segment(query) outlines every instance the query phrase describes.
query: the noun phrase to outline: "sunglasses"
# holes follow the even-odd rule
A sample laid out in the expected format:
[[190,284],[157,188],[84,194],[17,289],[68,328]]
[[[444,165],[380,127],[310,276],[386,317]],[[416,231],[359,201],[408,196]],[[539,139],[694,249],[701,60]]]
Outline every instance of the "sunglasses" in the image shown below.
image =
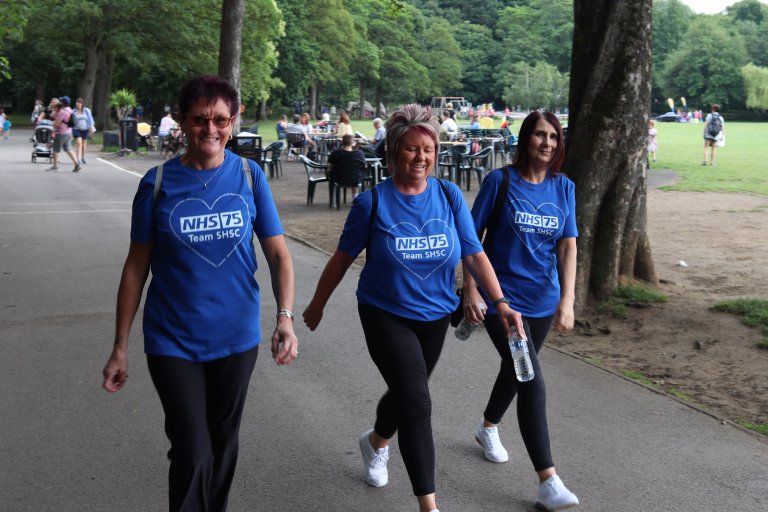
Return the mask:
[[223,129],[230,125],[234,118],[234,116],[229,117],[221,116],[214,117],[198,116],[191,116],[189,119],[193,125],[200,127],[205,127],[212,121],[215,127]]

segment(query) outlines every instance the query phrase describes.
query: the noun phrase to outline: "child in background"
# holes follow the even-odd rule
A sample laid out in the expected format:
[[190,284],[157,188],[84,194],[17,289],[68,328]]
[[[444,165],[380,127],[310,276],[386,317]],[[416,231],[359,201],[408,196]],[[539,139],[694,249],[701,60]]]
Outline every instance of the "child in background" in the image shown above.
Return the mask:
[[652,162],[656,162],[657,142],[657,132],[655,120],[650,119],[648,123],[648,142],[647,149]]

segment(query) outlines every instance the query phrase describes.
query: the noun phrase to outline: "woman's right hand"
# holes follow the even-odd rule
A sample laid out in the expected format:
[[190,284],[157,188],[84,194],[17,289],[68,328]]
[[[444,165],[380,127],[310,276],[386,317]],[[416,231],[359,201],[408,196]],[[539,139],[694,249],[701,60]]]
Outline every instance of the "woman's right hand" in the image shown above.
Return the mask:
[[314,331],[317,327],[321,321],[323,316],[323,308],[316,306],[311,302],[304,311],[302,315],[306,326],[311,330],[309,331]]
[[464,287],[463,292],[464,301],[463,304],[464,317],[469,321],[476,324],[484,321],[485,314],[487,310],[487,307],[484,300],[478,290],[474,287],[468,289]]
[[114,349],[103,370],[103,382],[102,387],[107,391],[111,393],[117,392],[124,386],[128,376],[127,370],[128,364],[127,354],[121,350]]

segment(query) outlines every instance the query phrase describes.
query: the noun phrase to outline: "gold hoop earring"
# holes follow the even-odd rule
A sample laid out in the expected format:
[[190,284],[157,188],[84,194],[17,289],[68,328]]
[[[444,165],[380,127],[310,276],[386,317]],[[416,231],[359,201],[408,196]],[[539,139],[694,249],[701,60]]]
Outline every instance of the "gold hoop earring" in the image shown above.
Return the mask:
[[234,134],[230,133],[229,138],[229,140],[232,140],[233,139],[233,135]]

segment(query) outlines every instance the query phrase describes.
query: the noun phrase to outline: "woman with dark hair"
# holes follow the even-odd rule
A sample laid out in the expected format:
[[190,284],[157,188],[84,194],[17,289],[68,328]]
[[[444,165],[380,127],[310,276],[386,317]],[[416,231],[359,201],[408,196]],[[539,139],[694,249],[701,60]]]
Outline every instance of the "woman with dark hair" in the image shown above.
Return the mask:
[[[484,321],[486,329],[502,360],[500,369],[481,422],[475,433],[475,439],[482,447],[485,458],[493,462],[507,462],[508,455],[499,438],[497,426],[516,395],[518,421],[522,438],[539,479],[538,505],[553,510],[578,505],[578,498],[566,488],[556,473],[551,455],[546,412],[545,381],[537,356],[551,327],[559,331],[571,331],[574,324],[576,253],[575,186],[560,171],[565,152],[563,130],[556,116],[549,112],[531,112],[522,123],[514,161],[511,166],[491,172],[484,181],[472,208],[472,216],[478,233],[482,233],[493,222],[493,235],[485,246],[504,293],[513,308],[521,312],[526,327],[529,349],[535,377],[527,382],[517,381],[507,335],[491,297],[478,290],[472,274],[465,269],[463,284],[465,319],[475,323]],[[504,179],[503,173],[508,173],[508,188],[504,193],[504,203],[498,218],[491,219],[496,198]]]
[[94,128],[94,120],[90,109],[85,106],[85,102],[83,98],[77,98],[75,102],[75,108],[72,113],[75,120],[75,125],[72,131],[76,147],[76,156],[79,163],[85,166],[86,162],[85,158],[87,147],[87,142]]
[[431,419],[431,403],[428,380],[440,356],[451,313],[458,305],[455,289],[455,267],[460,259],[498,307],[502,330],[509,333],[510,326],[523,333],[520,314],[510,309],[475,232],[473,223],[459,188],[455,184],[430,177],[439,149],[438,137],[439,129],[432,121],[432,109],[413,104],[401,108],[387,121],[386,146],[392,178],[361,194],[354,200],[336,251],[322,273],[313,298],[304,312],[305,324],[314,331],[323,317],[323,310],[333,292],[358,254],[366,248],[366,263],[361,273],[357,293],[359,313],[369,352],[389,388],[377,406],[374,428],[363,432],[358,439],[363,459],[364,479],[370,486],[381,487],[388,483],[388,442],[397,433],[401,453],[421,512],[437,511],[434,477],[435,459]]
[[128,335],[151,267],[152,277],[145,302],[143,331],[148,368],[165,413],[165,430],[170,442],[169,507],[171,511],[225,511],[238,456],[238,434],[249,382],[258,353],[260,338],[260,291],[254,275],[257,265],[252,239],[257,236],[269,267],[276,304],[276,326],[271,337],[272,357],[278,365],[288,364],[296,358],[298,342],[293,327],[294,278],[291,258],[284,240],[282,226],[263,171],[254,163],[225,150],[238,109],[238,93],[226,82],[215,76],[200,76],[185,82],[179,93],[180,126],[189,141],[186,153],[150,170],[140,182],[133,204],[131,241],[118,292],[115,345],[103,372],[103,387],[110,392],[121,390],[127,380]]

